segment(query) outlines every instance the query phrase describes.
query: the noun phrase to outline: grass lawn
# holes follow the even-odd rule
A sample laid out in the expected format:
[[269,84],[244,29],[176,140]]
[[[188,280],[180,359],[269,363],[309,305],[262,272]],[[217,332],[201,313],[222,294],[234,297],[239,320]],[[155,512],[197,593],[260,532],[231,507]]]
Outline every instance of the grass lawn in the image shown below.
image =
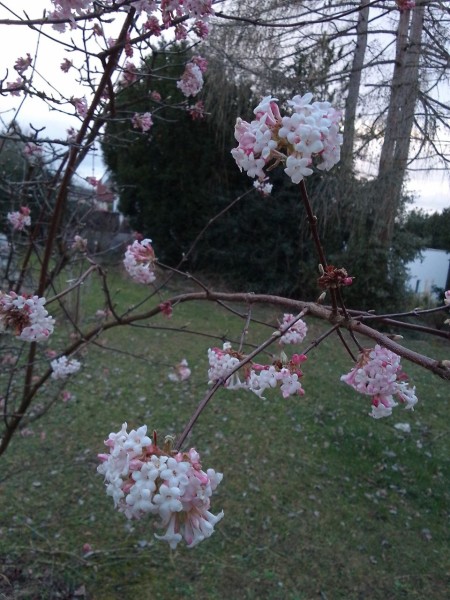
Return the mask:
[[[419,402],[414,413],[397,408],[391,418],[375,421],[368,417],[369,402],[339,381],[339,376],[353,366],[335,337],[329,339],[313,352],[303,368],[305,396],[283,400],[278,392],[269,392],[265,401],[252,394],[224,390],[216,395],[198,422],[189,441],[201,454],[204,468],[213,467],[225,476],[213,498],[212,512],[226,512],[214,535],[192,550],[181,546],[174,552],[153,537],[152,519],[131,522],[113,509],[112,499],[106,496],[102,477],[96,473],[97,453],[104,451],[103,440],[126,420],[133,429],[145,423],[161,435],[179,433],[206,390],[207,347],[221,345],[221,339],[239,340],[243,323],[219,306],[203,303],[179,305],[170,321],[161,317],[150,322],[157,327],[179,328],[179,332],[139,327],[113,330],[85,352],[82,371],[66,384],[73,397],[69,402],[58,402],[45,417],[31,424],[28,436],[17,435],[0,464],[0,599],[27,599],[86,598],[91,600],[192,598],[197,600],[246,599],[327,600],[447,599],[450,585],[449,534],[449,384],[407,363],[403,365],[417,387]],[[448,342],[407,339],[405,344],[428,355],[448,359]],[[190,380],[175,384],[166,377],[170,367],[185,357],[194,371]],[[127,284],[117,295],[118,302],[134,301],[141,290]],[[250,327],[249,343],[264,339],[269,330],[261,326]],[[319,335],[325,325],[307,319],[310,327],[308,341]],[[255,315],[275,322],[282,314],[265,309]],[[402,433],[393,426],[399,422],[410,423],[411,433]],[[88,289],[88,308],[94,313],[96,296]],[[186,334],[190,330],[212,333],[217,339]]]

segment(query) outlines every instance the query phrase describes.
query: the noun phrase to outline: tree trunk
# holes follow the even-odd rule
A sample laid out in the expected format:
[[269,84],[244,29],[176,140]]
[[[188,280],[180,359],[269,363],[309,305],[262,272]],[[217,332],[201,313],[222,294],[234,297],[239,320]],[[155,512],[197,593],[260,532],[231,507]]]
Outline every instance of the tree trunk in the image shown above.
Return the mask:
[[356,30],[357,36],[348,86],[348,91],[345,108],[344,125],[343,143],[341,151],[341,164],[345,170],[350,170],[353,165],[353,152],[355,132],[355,125],[356,115],[362,72],[367,44],[368,30],[368,22],[370,6],[370,0],[361,0],[360,9]]
[[424,0],[417,0],[416,7],[411,10],[401,11],[398,28],[396,50],[396,59],[391,87],[391,95],[389,104],[384,139],[379,164],[377,193],[379,210],[378,217],[373,233],[383,247],[387,248],[391,245],[394,227],[394,223],[400,204],[402,187],[407,166],[411,135],[414,119],[414,112],[419,90],[419,64],[424,15]]

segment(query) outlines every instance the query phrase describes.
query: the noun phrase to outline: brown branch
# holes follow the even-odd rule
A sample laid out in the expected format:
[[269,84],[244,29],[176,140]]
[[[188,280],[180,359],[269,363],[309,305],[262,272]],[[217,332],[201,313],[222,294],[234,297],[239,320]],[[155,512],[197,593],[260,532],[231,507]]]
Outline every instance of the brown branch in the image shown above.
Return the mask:
[[[60,185],[48,234],[48,239],[45,250],[41,270],[41,275],[39,283],[38,292],[39,297],[43,295],[48,283],[48,268],[52,252],[54,240],[56,239],[65,204],[67,189],[74,172],[80,147],[88,129],[90,122],[93,120],[95,111],[110,80],[112,74],[116,68],[122,51],[122,47],[118,47],[115,54],[112,54],[110,59],[107,64],[95,94],[75,140],[74,145],[70,149],[64,174]],[[131,9],[126,18],[122,27],[119,37],[119,43],[124,40],[134,17],[135,9]]]
[[[247,293],[225,293],[210,291],[206,292],[187,293],[174,296],[166,301],[174,305],[181,303],[195,301],[217,301],[235,303],[270,305],[289,309],[298,313],[303,311],[319,319],[330,322],[333,326],[331,331],[340,328],[361,334],[392,351],[401,357],[430,371],[445,380],[450,381],[450,367],[445,363],[410,350],[395,342],[386,335],[366,325],[357,319],[346,319],[328,308],[316,303],[299,301],[279,296]],[[159,304],[148,311],[101,324],[86,332],[81,339],[75,341],[61,353],[69,355],[96,338],[105,331],[120,326],[130,325],[138,321],[147,320],[162,312]],[[27,411],[34,396],[51,374],[50,368],[31,388],[28,379],[27,388],[28,392],[24,397],[17,411],[15,411],[0,443],[0,455],[5,451],[23,416]],[[261,346],[249,355],[251,359],[269,344],[269,340],[266,345]],[[323,339],[330,333],[328,331]]]
[[[246,17],[231,15],[221,12],[216,12],[215,16],[222,19],[245,23],[259,27],[276,28],[296,28],[326,23],[329,22],[334,22],[338,19],[357,13],[361,10],[359,6],[339,13],[338,14],[334,13],[328,16],[312,20],[297,21],[290,23],[283,22],[279,23]],[[373,0],[368,4],[371,6],[379,5],[379,0]]]

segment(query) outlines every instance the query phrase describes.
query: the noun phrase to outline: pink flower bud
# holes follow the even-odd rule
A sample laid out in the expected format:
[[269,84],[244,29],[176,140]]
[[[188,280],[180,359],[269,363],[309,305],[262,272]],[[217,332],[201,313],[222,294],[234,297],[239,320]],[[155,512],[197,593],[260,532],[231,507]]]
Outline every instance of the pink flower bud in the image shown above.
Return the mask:
[[291,358],[291,362],[295,365],[301,364],[307,360],[307,356],[303,354],[294,354]]

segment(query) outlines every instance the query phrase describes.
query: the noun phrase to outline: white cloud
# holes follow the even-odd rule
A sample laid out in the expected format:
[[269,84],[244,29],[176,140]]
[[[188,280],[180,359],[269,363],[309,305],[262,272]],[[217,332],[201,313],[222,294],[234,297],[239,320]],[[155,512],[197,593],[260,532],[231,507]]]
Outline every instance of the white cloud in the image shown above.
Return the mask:
[[450,208],[450,181],[448,175],[442,172],[431,171],[426,174],[412,174],[409,179],[407,186],[408,191],[412,192],[416,196],[416,200],[414,204],[414,208],[419,208],[429,212],[441,211],[445,208]]

